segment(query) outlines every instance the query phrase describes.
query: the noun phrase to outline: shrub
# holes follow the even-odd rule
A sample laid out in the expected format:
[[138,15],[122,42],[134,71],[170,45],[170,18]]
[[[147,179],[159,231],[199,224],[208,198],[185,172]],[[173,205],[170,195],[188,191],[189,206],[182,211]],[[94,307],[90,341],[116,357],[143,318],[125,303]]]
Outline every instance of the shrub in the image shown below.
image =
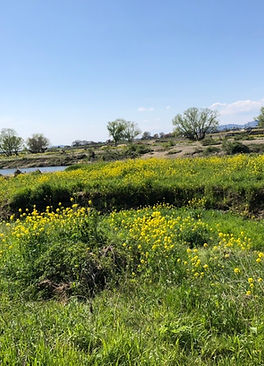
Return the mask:
[[127,153],[128,157],[137,157],[141,155],[145,154],[152,151],[150,147],[149,149],[149,146],[141,144],[130,144],[126,150],[126,155]]
[[242,153],[249,153],[250,151],[249,147],[239,142],[236,142],[224,141],[222,145],[223,150],[229,155],[237,154]]
[[207,155],[214,153],[216,153],[220,152],[220,149],[214,146],[209,146],[204,150],[204,154]]
[[8,239],[14,249],[5,252],[5,265],[2,269],[2,275],[10,279],[10,287],[14,286],[16,290],[23,291],[25,296],[47,298],[55,296],[59,297],[72,295],[91,296],[98,290],[102,289],[109,283],[115,279],[115,274],[121,272],[126,263],[125,257],[120,249],[108,242],[107,236],[98,230],[98,213],[91,209],[77,208],[75,203],[71,209],[58,208],[54,213],[47,208],[45,213],[40,213],[34,209],[32,213],[25,216],[25,220],[18,219]]
[[249,147],[251,152],[256,153],[263,153],[264,151],[264,144],[250,144]]
[[219,141],[217,141],[211,137],[209,137],[205,138],[201,143],[203,146],[214,145],[218,145],[222,143]]

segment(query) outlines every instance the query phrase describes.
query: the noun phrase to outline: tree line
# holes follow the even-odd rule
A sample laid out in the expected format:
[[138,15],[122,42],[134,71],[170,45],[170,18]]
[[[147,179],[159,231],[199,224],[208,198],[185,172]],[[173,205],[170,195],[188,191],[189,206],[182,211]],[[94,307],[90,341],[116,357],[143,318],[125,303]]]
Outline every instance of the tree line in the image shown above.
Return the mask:
[[[218,115],[217,111],[206,108],[200,108],[192,107],[184,111],[183,114],[178,114],[173,118],[172,122],[175,127],[174,130],[174,135],[181,137],[187,138],[194,141],[198,141],[205,138],[206,134],[216,132],[219,125]],[[110,135],[116,146],[119,141],[125,140],[132,142],[134,138],[141,133],[137,126],[134,122],[129,122],[122,119],[118,119],[112,122],[108,122],[107,127]],[[261,107],[259,116],[255,118],[259,127],[264,127],[264,107]],[[151,138],[150,133],[146,131],[142,135],[142,139],[147,139]],[[160,136],[156,135],[155,138],[162,137],[160,133]]]
[[49,140],[42,134],[34,134],[25,141],[24,141],[22,137],[18,136],[14,129],[7,128],[3,128],[0,133],[0,152],[6,155],[6,156],[10,156],[14,154],[18,156],[18,152],[22,150],[26,145],[28,152],[35,153],[44,152],[47,148],[49,144]]
[[[173,118],[172,122],[175,127],[174,132],[175,135],[198,141],[204,139],[207,133],[211,133],[216,131],[219,124],[217,112],[206,108],[199,108],[193,107],[188,109],[182,114],[178,114]],[[49,144],[49,140],[42,134],[34,134],[25,141],[17,135],[16,130],[5,128],[0,131],[0,151],[8,156],[16,154],[26,145],[29,152],[34,153],[44,152],[47,148]],[[141,131],[135,122],[127,121],[123,119],[117,119],[107,123],[107,129],[116,147],[119,142],[124,141],[132,143],[137,136],[141,134]],[[261,107],[259,116],[255,118],[259,127],[264,127],[264,107]],[[150,139],[151,137],[149,132],[145,131],[142,135],[142,139]],[[84,141],[77,140],[73,142],[73,146],[81,146]],[[154,134],[154,138],[162,137],[166,134],[161,133],[160,135]]]
[[[217,112],[206,108],[204,109],[199,109],[194,107],[188,109],[182,114],[177,114],[172,122],[175,127],[174,134],[180,136],[185,137],[191,140],[202,140],[206,134],[215,131],[219,123],[217,117]],[[116,145],[121,141],[125,141],[132,142],[141,132],[136,123],[128,121],[121,119],[116,119],[115,121],[109,122],[108,121],[107,128],[110,136]],[[143,133],[142,138],[149,139],[151,134],[147,131]]]

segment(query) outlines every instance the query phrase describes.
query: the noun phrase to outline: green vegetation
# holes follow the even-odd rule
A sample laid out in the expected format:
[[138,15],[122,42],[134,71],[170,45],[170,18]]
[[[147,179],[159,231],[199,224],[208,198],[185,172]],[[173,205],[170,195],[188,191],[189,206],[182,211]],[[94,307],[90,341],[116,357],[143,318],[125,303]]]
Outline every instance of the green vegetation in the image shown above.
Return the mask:
[[49,140],[42,134],[33,134],[32,137],[28,138],[27,140],[27,144],[28,148],[31,153],[39,153],[44,152],[47,148],[49,144]]
[[222,145],[223,150],[229,155],[245,153],[249,153],[250,151],[249,147],[237,141],[232,142],[227,140],[225,140]]
[[179,206],[183,206],[190,200],[194,198],[204,198],[206,208],[229,209],[244,211],[257,212],[263,209],[263,179],[264,175],[263,164],[263,156],[256,156],[238,155],[231,157],[218,157],[179,159],[170,160],[166,159],[128,160],[123,162],[87,164],[69,167],[67,171],[50,174],[32,174],[20,175],[14,178],[0,177],[1,186],[0,193],[0,200],[3,213],[14,213],[20,208],[28,208],[32,210],[34,203],[39,210],[44,210],[47,205],[57,207],[59,202],[69,206],[71,196],[75,197],[77,203],[84,205],[91,198],[95,208],[105,211],[136,207],[164,202]]
[[175,133],[181,136],[183,136],[191,140],[201,140],[205,138],[206,134],[215,131],[215,130],[219,123],[217,119],[217,112],[206,108],[202,109],[194,108],[189,108],[182,114],[184,115],[178,114],[176,115],[172,122],[175,127]]
[[258,116],[254,119],[258,121],[258,126],[263,128],[264,126],[264,107],[261,107],[259,116]]
[[[42,214],[34,211],[30,214],[20,212],[20,220],[8,222],[3,229],[2,239],[1,282],[1,310],[0,323],[2,328],[0,358],[2,365],[31,364],[37,363],[51,365],[87,365],[143,365],[167,364],[222,365],[261,365],[264,360],[262,347],[263,337],[262,323],[264,314],[262,298],[263,290],[262,278],[264,226],[251,220],[203,209],[203,201],[191,201],[189,207],[180,210],[164,205],[139,210],[122,211],[101,217],[91,208],[86,210],[75,205],[67,210],[62,207],[54,213],[49,210]],[[43,302],[48,298],[55,300]],[[37,298],[42,301],[32,301]]]
[[219,153],[220,151],[220,149],[218,147],[214,146],[207,146],[205,150],[204,151],[204,155],[209,155],[213,153]]
[[113,140],[116,147],[118,143],[123,140],[126,140],[131,143],[141,132],[137,126],[136,123],[122,119],[116,119],[115,121],[109,122],[108,121],[107,128],[110,136]]
[[[76,165],[64,172],[45,174],[27,174],[8,178],[0,177],[0,198],[2,205],[2,217],[7,216],[0,224],[0,364],[5,366],[26,365],[201,365],[264,365],[263,343],[264,339],[263,271],[264,259],[264,223],[255,217],[254,213],[261,216],[263,188],[264,161],[262,156],[237,156],[168,160],[155,159]],[[218,211],[214,208],[232,209],[228,211]]]
[[5,128],[1,130],[0,137],[0,151],[6,155],[6,156],[10,156],[13,154],[17,155],[23,144],[23,139],[17,135],[16,131],[12,129],[8,128]]

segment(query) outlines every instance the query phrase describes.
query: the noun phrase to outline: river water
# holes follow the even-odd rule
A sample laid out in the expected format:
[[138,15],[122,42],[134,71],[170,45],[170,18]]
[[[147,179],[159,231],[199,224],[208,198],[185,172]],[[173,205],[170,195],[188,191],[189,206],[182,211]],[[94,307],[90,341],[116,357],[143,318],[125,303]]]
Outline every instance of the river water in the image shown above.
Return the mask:
[[[50,166],[48,167],[41,167],[23,168],[19,168],[19,170],[23,173],[28,173],[33,172],[37,170],[39,170],[43,173],[53,172],[62,171],[66,169],[66,166]],[[3,175],[12,175],[18,169],[0,169],[0,174]]]

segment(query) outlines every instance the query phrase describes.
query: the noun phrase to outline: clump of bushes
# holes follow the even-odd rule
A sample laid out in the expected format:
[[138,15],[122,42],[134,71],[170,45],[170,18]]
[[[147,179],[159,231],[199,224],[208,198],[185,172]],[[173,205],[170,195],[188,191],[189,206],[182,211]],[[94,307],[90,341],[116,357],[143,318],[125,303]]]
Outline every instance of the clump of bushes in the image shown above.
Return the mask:
[[134,157],[132,158],[138,157],[141,155],[143,155],[152,151],[152,150],[148,145],[140,144],[132,144],[130,145],[129,145],[125,151],[125,152],[127,155],[127,157]]
[[221,142],[216,140],[211,137],[207,137],[203,140],[202,140],[201,144],[204,146],[213,145],[220,145],[221,143]]
[[125,159],[132,158],[136,158],[141,156],[142,155],[152,151],[152,150],[148,145],[140,144],[128,144],[130,145],[123,147],[125,148],[116,148],[114,149],[110,147],[104,150],[102,154],[98,155],[98,159],[99,158],[104,161],[112,161]]
[[264,151],[264,144],[250,144],[249,147],[251,152],[256,153],[263,153]]
[[32,213],[25,215],[21,214],[23,219],[18,219],[7,238],[10,249],[5,251],[5,265],[0,267],[1,276],[9,279],[10,291],[15,290],[23,291],[25,297],[45,298],[58,297],[67,297],[71,295],[82,296],[92,296],[97,291],[102,289],[117,278],[117,274],[121,272],[126,264],[126,259],[121,246],[110,243],[107,237],[98,227],[98,213],[92,209],[77,208],[77,204],[73,204],[72,208],[59,208],[54,212],[47,208],[46,212],[41,213],[34,209]]
[[234,136],[234,140],[253,140],[255,139],[254,136],[251,136],[247,134],[243,133],[239,134],[238,134]]
[[223,151],[227,153],[226,154],[230,155],[242,153],[250,153],[250,151],[249,147],[237,141],[232,142],[230,141],[225,140],[222,145]]
[[169,148],[175,146],[175,142],[172,140],[168,140],[170,141],[167,141],[163,143],[162,144],[163,147],[165,148]]
[[213,146],[208,146],[204,151],[204,155],[206,156],[212,154],[221,152],[219,151],[221,150],[217,147]]

